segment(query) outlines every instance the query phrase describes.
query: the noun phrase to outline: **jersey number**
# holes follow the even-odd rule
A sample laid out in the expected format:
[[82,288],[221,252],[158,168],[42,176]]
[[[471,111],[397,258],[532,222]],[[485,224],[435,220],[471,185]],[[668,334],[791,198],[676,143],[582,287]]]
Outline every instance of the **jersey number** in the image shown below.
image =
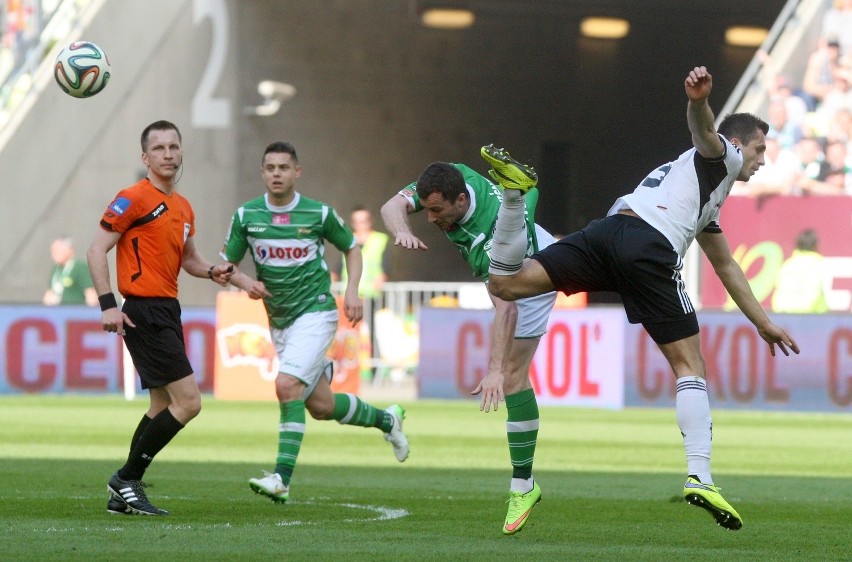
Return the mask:
[[672,167],[671,164],[667,164],[660,167],[646,177],[640,185],[651,188],[655,188],[659,186]]

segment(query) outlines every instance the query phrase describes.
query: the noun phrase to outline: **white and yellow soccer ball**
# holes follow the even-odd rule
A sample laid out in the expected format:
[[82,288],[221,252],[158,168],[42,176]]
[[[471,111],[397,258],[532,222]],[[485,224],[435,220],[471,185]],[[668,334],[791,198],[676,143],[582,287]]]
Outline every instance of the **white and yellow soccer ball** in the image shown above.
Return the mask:
[[62,49],[56,59],[54,67],[54,76],[57,83],[63,91],[74,97],[83,98],[94,96],[105,88],[111,76],[111,65],[105,52],[94,43],[86,41],[76,41]]

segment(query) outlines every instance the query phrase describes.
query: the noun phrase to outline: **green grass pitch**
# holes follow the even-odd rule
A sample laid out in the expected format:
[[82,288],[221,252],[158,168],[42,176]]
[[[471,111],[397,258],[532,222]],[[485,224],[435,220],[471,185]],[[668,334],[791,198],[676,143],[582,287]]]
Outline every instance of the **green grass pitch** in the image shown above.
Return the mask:
[[505,433],[505,410],[482,414],[476,402],[419,401],[407,403],[405,428],[413,448],[409,460],[399,465],[378,431],[310,420],[287,504],[280,506],[250,492],[247,479],[274,465],[278,411],[275,403],[235,403],[205,398],[203,411],[157,458],[145,476],[152,502],[172,512],[168,517],[119,516],[106,513],[106,480],[124,460],[130,435],[148,400],[125,401],[118,397],[51,396],[5,396],[0,401],[0,560],[309,560],[313,561],[494,560],[719,560],[727,562],[765,560],[849,560],[852,552],[852,415],[714,411],[714,478],[744,519],[744,529],[735,533],[716,526],[709,514],[680,500],[686,467],[673,410],[601,410],[542,408],[535,472],[544,495],[522,532],[507,538],[500,533],[510,475]]

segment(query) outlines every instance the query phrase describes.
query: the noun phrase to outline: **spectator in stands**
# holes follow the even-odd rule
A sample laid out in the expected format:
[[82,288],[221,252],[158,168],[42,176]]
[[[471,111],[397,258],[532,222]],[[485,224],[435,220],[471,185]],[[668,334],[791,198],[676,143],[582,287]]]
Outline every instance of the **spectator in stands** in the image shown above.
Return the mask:
[[821,37],[815,50],[809,57],[803,80],[803,90],[814,99],[816,104],[820,103],[833,85],[834,79],[834,69],[839,65],[840,57],[840,49],[839,42],[835,39],[829,39]]
[[85,304],[91,306],[98,304],[98,295],[94,288],[88,266],[85,261],[76,259],[73,240],[68,237],[57,237],[50,246],[50,254],[54,263],[48,288],[43,295],[43,305],[72,305]]
[[834,81],[832,85],[826,92],[813,116],[812,131],[815,136],[825,137],[838,112],[844,109],[852,110],[852,68],[840,65],[833,70]]
[[766,136],[765,164],[754,174],[748,182],[736,181],[731,192],[731,196],[744,196],[760,198],[778,195],[788,195],[792,192],[793,184],[800,169],[800,160],[793,150],[783,149],[775,136],[770,134]]
[[782,265],[779,271],[771,301],[772,311],[780,313],[822,313],[828,310],[825,296],[826,278],[823,256],[817,252],[818,237],[814,229],[806,229],[797,235],[796,246],[791,255]]
[[817,181],[824,159],[824,154],[819,140],[810,136],[805,136],[796,145],[795,150],[800,162],[799,169],[795,175],[792,192],[796,194],[802,194],[806,191],[808,182]]
[[825,12],[822,23],[822,35],[828,37],[832,37],[838,42],[843,53],[847,54],[852,53],[852,0],[835,0],[832,7]]
[[812,97],[800,88],[795,88],[788,76],[779,73],[779,70],[770,55],[764,49],[759,49],[755,55],[762,65],[760,79],[767,93],[768,99],[780,98],[784,100],[790,120],[801,127],[808,112],[815,110],[815,102]]
[[770,100],[767,110],[767,122],[769,125],[769,135],[773,136],[782,149],[792,149],[795,145],[803,136],[799,123],[792,122],[789,118],[789,115],[786,103],[782,98],[777,97]]
[[825,150],[825,159],[822,163],[816,184],[810,188],[809,193],[814,194],[840,195],[852,193],[852,186],[849,162],[846,143],[834,141],[827,144]]
[[847,144],[847,153],[852,155],[852,110],[845,108],[840,110],[836,113],[828,131],[826,137],[829,142],[842,142]]

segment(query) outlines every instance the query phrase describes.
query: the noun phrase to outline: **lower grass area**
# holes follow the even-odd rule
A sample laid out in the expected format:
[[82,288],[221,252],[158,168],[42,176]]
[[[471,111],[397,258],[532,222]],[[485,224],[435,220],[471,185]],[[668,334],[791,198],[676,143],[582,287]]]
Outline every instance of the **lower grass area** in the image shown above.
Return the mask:
[[245,481],[275,463],[278,412],[275,403],[232,403],[206,399],[202,413],[157,457],[145,477],[152,502],[172,513],[167,517],[117,516],[106,513],[106,480],[123,462],[132,430],[147,406],[145,400],[127,402],[115,397],[0,397],[0,560],[108,560],[131,559],[195,560],[687,560],[848,560],[852,480],[852,416],[766,413],[714,412],[714,477],[744,519],[744,529],[735,533],[716,527],[710,515],[680,500],[685,464],[673,410],[612,411],[544,408],[534,471],[544,495],[523,531],[509,538],[500,533],[511,472],[505,440],[505,410],[483,415],[473,402],[420,401],[404,404],[408,412],[405,427],[413,448],[410,459],[399,465],[378,431],[310,420],[287,504],[280,506],[251,493]]

